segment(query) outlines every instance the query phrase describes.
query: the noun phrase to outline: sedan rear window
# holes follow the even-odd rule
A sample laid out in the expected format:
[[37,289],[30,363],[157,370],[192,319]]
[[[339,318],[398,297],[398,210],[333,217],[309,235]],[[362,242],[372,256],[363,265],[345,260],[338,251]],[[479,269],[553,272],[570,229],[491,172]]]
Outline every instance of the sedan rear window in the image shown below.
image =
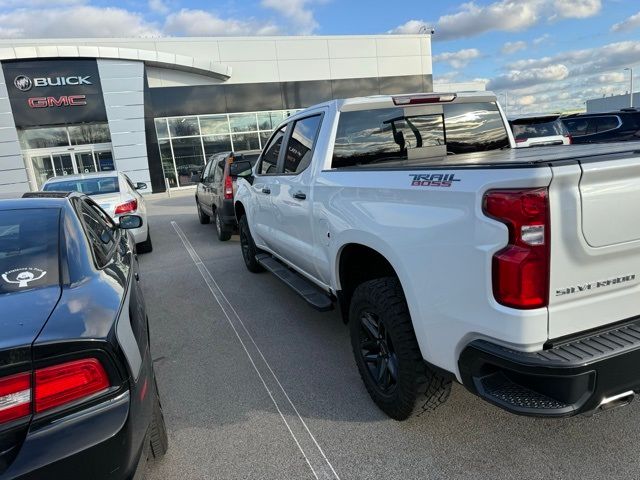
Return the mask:
[[332,168],[369,165],[408,159],[411,153],[414,158],[420,158],[421,152],[442,152],[442,156],[493,150],[510,146],[508,135],[501,116],[495,103],[483,102],[473,103],[446,104],[442,106],[442,113],[410,115],[411,108],[391,108],[346,112],[340,114],[333,155]]
[[8,293],[50,286],[59,284],[59,209],[18,209],[0,211],[0,294]]
[[83,193],[87,195],[114,194],[119,192],[119,185],[118,178],[114,176],[115,177],[108,177],[85,179],[80,179],[61,181],[57,181],[46,184],[43,188],[44,191],[56,191],[69,192],[74,191]]

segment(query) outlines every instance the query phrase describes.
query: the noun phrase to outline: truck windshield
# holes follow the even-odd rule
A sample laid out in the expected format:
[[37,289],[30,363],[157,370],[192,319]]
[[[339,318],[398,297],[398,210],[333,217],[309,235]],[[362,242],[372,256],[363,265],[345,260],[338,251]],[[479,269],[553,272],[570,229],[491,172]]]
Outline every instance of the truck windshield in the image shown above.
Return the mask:
[[0,295],[2,294],[56,285],[59,283],[58,265],[59,261],[58,246],[59,232],[59,209],[18,209],[16,210],[0,210]]
[[447,155],[452,155],[500,149],[510,146],[508,136],[501,116],[495,103],[472,103],[444,104],[442,114],[404,115],[411,109],[397,108],[376,109],[341,113],[335,142],[332,166],[334,168],[382,163],[407,159],[409,150],[426,147],[445,147]]
[[43,190],[46,191],[60,191],[65,192],[74,191],[83,193],[87,195],[114,194],[119,192],[118,178],[114,176],[106,177],[57,181],[44,185]]

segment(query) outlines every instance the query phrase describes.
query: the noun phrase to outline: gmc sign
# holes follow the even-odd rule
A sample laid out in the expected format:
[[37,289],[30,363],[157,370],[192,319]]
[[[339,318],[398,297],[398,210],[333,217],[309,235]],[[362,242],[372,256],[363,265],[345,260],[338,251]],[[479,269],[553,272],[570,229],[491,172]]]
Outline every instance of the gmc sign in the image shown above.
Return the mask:
[[80,106],[87,105],[86,95],[67,95],[69,96],[51,97],[34,97],[28,98],[28,103],[29,107],[34,108],[60,107],[63,106]]

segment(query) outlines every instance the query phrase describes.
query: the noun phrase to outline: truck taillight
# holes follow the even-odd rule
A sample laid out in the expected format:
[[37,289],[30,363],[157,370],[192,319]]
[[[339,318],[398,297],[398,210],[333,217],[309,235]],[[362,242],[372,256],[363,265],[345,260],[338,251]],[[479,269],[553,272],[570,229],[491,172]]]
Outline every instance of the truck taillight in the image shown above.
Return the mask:
[[0,378],[0,424],[5,423],[25,417],[31,414],[31,372],[28,372],[9,376],[4,378]]
[[491,190],[484,195],[484,213],[507,225],[509,233],[509,244],[494,255],[492,269],[494,298],[501,304],[518,309],[530,309],[548,306],[550,261],[550,236],[548,188],[536,188],[532,189],[519,189]]
[[36,370],[35,375],[35,412],[39,413],[69,403],[106,391],[110,386],[109,378],[101,363],[94,358],[73,361]]
[[224,198],[227,199],[233,199],[233,182],[231,176],[227,173],[225,174],[224,183]]
[[122,204],[116,206],[114,214],[115,213],[116,215],[135,212],[137,210],[138,206],[137,200],[133,199]]

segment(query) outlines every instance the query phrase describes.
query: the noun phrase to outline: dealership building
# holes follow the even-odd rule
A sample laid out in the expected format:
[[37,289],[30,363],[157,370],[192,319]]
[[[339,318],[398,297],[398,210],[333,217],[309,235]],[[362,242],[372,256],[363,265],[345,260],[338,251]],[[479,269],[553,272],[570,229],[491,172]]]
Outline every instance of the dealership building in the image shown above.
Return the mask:
[[[429,34],[412,35],[264,37],[0,40],[0,194],[36,190],[50,177],[85,172],[116,170],[124,172],[135,182],[145,182],[153,193],[191,186],[192,175],[199,170],[211,154],[228,150],[241,151],[261,149],[278,123],[296,110],[333,98],[433,90],[431,39]],[[458,87],[450,84],[442,89]]]

